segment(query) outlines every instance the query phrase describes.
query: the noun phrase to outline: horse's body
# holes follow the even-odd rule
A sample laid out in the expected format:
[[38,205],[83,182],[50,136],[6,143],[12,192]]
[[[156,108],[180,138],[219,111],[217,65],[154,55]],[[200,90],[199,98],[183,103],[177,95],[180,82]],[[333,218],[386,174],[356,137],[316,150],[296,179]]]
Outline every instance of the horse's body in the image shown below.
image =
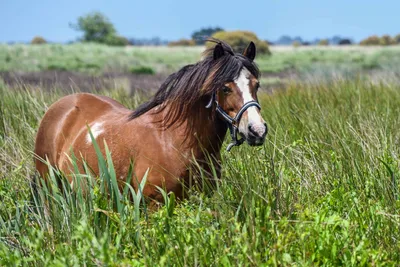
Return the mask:
[[[179,178],[188,179],[192,154],[197,159],[204,159],[202,151],[198,145],[195,150],[189,144],[195,140],[185,139],[185,130],[186,124],[163,131],[159,130],[157,123],[165,114],[151,114],[141,116],[133,120],[129,120],[132,111],[115,101],[107,97],[84,93],[66,96],[55,103],[49,108],[42,121],[37,135],[36,144],[42,144],[36,146],[35,153],[42,158],[47,157],[52,166],[56,166],[66,174],[74,171],[68,158],[71,147],[79,159],[78,151],[83,157],[94,172],[98,174],[98,165],[95,151],[87,128],[89,124],[93,135],[100,147],[104,150],[103,140],[105,140],[114,160],[114,167],[120,181],[125,181],[131,160],[134,160],[134,170],[139,182],[149,167],[152,174],[148,176],[148,184],[164,187],[169,191],[175,192],[178,196],[182,196],[182,182],[188,184],[188,180],[180,180]],[[221,147],[221,142],[226,132],[226,127],[214,126],[221,129],[211,141],[217,149]],[[37,159],[36,167],[43,178],[48,170],[46,164]],[[144,194],[157,199],[158,195],[152,187],[147,187]],[[205,149],[210,152],[210,144],[204,144]]]
[[[48,159],[51,165],[57,167],[67,175],[74,171],[69,158],[72,150],[78,159],[83,158],[92,169],[94,173],[99,174],[97,158],[87,126],[91,128],[93,136],[103,152],[105,140],[112,155],[114,167],[121,186],[126,179],[131,161],[134,165],[134,177],[131,185],[136,189],[147,169],[150,170],[144,191],[144,195],[161,202],[162,198],[155,186],[163,187],[168,192],[173,192],[179,197],[183,197],[183,186],[191,183],[194,158],[210,174],[210,157],[219,175],[218,162],[220,158],[220,151],[228,126],[215,112],[214,108],[205,108],[210,99],[212,93],[216,94],[221,108],[233,117],[251,95],[250,88],[256,79],[255,70],[247,71],[252,68],[252,60],[244,63],[247,68],[240,67],[240,76],[237,72],[226,81],[208,81],[213,71],[216,72],[223,66],[214,66],[221,56],[232,57],[224,52],[229,46],[217,44],[213,58],[208,58],[214,68],[207,70],[197,70],[195,65],[189,66],[170,76],[153,99],[133,112],[114,100],[107,97],[84,93],[71,95],[62,98],[51,106],[43,118],[38,131],[35,147],[36,159],[36,167],[42,177],[46,178],[48,167],[41,159]],[[239,131],[251,145],[261,145],[266,133],[266,127],[254,105],[238,113],[244,113],[243,118],[238,127]],[[225,93],[214,88],[223,86],[241,89],[240,84],[249,89],[249,93],[243,92],[241,98],[232,94],[231,98],[226,97]],[[200,85],[194,83],[209,83],[210,91],[201,91]],[[259,117],[250,118],[249,113]],[[243,103],[233,103],[241,99]],[[196,88],[190,93],[191,86]],[[78,164],[83,173],[82,164]],[[183,80],[189,84],[182,85]],[[181,100],[188,103],[177,103]],[[244,55],[238,59],[243,60]],[[203,76],[198,76],[201,71]]]

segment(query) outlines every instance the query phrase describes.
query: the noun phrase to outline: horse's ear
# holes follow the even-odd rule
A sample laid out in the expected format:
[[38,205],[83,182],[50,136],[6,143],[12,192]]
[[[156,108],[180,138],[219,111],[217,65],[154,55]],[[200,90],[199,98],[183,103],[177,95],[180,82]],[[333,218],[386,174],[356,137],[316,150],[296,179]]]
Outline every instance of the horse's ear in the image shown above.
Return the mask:
[[255,44],[251,41],[245,50],[244,49],[243,55],[250,59],[252,62],[255,58],[256,54],[256,48]]
[[214,60],[216,60],[223,56],[225,52],[224,51],[223,46],[219,43],[215,46],[214,50],[213,55]]

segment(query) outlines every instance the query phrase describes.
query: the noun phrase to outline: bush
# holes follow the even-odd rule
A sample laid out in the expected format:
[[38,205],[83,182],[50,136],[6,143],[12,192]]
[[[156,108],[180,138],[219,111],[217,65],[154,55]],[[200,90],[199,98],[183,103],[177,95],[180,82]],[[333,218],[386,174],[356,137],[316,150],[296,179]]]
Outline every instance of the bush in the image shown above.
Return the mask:
[[45,44],[48,42],[42,37],[40,36],[36,36],[32,39],[31,44]]
[[140,66],[138,67],[134,67],[130,68],[130,72],[134,74],[146,74],[151,75],[155,74],[155,71],[150,67],[144,66]]
[[296,41],[295,41],[292,43],[293,47],[300,47],[302,44],[300,42]]
[[387,35],[383,35],[380,39],[380,45],[386,46],[395,44],[395,42],[393,38],[391,36]]
[[190,39],[179,39],[181,40],[169,42],[168,45],[169,46],[195,46],[196,44],[196,42],[194,40]]
[[329,41],[327,39],[323,39],[319,41],[318,44],[318,45],[323,46],[328,46],[329,45]]
[[[242,52],[252,40],[255,44],[257,49],[257,53],[262,54],[266,54],[270,55],[271,53],[268,46],[267,42],[260,40],[254,33],[247,31],[221,31],[216,33],[211,37],[222,40],[226,42],[231,45],[235,52]],[[210,47],[214,45],[212,42],[208,42],[206,47]]]
[[105,42],[107,45],[116,46],[125,46],[129,45],[129,40],[126,38],[122,36],[114,35],[110,35],[106,37]]
[[365,39],[360,42],[360,45],[368,46],[373,45],[380,45],[380,38],[378,36],[374,35],[372,36],[371,36]]

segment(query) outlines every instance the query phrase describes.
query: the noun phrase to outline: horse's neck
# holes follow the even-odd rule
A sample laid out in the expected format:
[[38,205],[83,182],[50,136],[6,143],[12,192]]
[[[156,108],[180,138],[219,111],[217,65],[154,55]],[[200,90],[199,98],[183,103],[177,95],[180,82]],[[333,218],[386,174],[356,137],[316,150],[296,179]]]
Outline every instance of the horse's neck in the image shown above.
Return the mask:
[[[176,138],[176,143],[180,148],[200,157],[205,154],[219,155],[227,130],[226,124],[217,117],[215,113],[214,117],[211,112],[214,111],[207,109],[202,110],[197,110],[196,118],[190,117],[184,118],[184,122],[180,126],[176,128],[172,126],[170,129],[173,133],[174,138]],[[163,112],[172,112],[167,109]],[[190,122],[196,121],[195,125]],[[165,113],[160,115],[165,117]],[[202,107],[206,105],[199,105]]]
[[201,134],[198,139],[200,141],[199,148],[203,148],[208,152],[213,154],[215,153],[219,153],[220,151],[226,134],[227,128],[225,124],[217,119],[215,119],[212,121],[207,122],[207,125],[200,125],[199,127],[205,128],[203,129],[199,129]]

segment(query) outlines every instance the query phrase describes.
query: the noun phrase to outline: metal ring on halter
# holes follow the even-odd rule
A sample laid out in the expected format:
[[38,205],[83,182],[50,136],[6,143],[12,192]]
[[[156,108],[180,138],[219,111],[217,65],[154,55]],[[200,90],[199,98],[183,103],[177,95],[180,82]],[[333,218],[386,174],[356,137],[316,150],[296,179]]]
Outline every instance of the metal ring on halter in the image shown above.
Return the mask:
[[226,151],[230,151],[233,146],[239,146],[244,142],[244,138],[238,139],[237,138],[237,134],[240,121],[241,118],[245,111],[249,108],[253,106],[257,107],[261,111],[261,107],[257,101],[253,100],[245,103],[240,109],[237,113],[235,117],[233,118],[226,113],[221,107],[216,99],[216,94],[215,91],[211,97],[210,101],[205,107],[207,108],[211,108],[214,102],[216,105],[216,112],[220,115],[221,115],[224,120],[227,124],[230,131],[231,139],[232,137],[232,141],[228,146]]

